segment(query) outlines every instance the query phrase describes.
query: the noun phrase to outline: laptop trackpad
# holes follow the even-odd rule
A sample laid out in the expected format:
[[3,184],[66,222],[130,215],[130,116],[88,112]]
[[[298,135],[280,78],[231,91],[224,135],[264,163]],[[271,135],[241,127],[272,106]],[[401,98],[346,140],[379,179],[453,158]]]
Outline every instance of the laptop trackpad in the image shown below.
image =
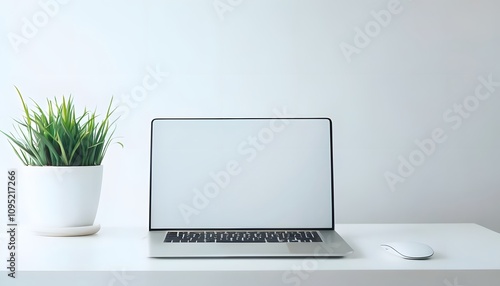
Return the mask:
[[290,253],[293,254],[308,254],[312,256],[317,253],[320,254],[324,252],[324,247],[321,247],[325,244],[323,243],[287,243],[288,248]]

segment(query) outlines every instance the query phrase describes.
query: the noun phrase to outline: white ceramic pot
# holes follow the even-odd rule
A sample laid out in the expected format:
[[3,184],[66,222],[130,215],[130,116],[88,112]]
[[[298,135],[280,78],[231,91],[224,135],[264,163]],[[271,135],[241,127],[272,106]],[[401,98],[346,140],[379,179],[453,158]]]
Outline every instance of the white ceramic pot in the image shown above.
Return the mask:
[[20,186],[19,199],[22,207],[21,211],[25,212],[28,225],[34,228],[62,228],[92,226],[94,223],[99,203],[102,182],[103,166],[54,167],[50,166],[29,166],[23,168],[18,179]]

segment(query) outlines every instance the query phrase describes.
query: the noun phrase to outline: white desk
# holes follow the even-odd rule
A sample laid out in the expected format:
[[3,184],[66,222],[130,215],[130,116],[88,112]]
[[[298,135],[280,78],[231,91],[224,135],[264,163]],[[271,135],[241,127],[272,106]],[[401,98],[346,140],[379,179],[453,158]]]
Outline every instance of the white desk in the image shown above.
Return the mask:
[[[18,283],[56,278],[50,285],[75,285],[76,280],[86,281],[95,285],[222,285],[412,285],[466,286],[500,285],[500,234],[475,224],[347,224],[337,226],[337,230],[351,246],[355,252],[348,257],[336,259],[155,259],[146,257],[147,239],[147,229],[135,228],[103,228],[94,236],[60,238],[35,236],[21,229],[18,235],[18,266],[16,279],[8,278],[4,267],[0,281],[12,283],[0,285],[26,285]],[[387,253],[380,247],[379,243],[398,240],[423,242],[433,247],[436,253],[430,260],[405,260]]]

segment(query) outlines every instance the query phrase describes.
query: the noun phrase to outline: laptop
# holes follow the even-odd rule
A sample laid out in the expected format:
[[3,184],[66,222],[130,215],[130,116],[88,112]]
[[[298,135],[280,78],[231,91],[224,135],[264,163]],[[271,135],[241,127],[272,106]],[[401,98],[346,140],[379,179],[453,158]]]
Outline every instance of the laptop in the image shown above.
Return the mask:
[[335,231],[334,222],[333,147],[332,121],[328,118],[156,118],[151,123],[149,236],[149,257],[182,258],[247,257],[343,257],[354,251]]

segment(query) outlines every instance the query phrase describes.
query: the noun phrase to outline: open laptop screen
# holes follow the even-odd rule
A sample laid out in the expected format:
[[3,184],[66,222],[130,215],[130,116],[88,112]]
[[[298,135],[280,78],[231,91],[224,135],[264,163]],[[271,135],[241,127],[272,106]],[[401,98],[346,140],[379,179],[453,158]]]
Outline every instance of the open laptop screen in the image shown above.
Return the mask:
[[222,119],[198,118],[170,118],[152,120],[150,198],[150,230],[169,229],[324,229],[333,228],[333,183],[332,124],[328,118],[226,118]]

